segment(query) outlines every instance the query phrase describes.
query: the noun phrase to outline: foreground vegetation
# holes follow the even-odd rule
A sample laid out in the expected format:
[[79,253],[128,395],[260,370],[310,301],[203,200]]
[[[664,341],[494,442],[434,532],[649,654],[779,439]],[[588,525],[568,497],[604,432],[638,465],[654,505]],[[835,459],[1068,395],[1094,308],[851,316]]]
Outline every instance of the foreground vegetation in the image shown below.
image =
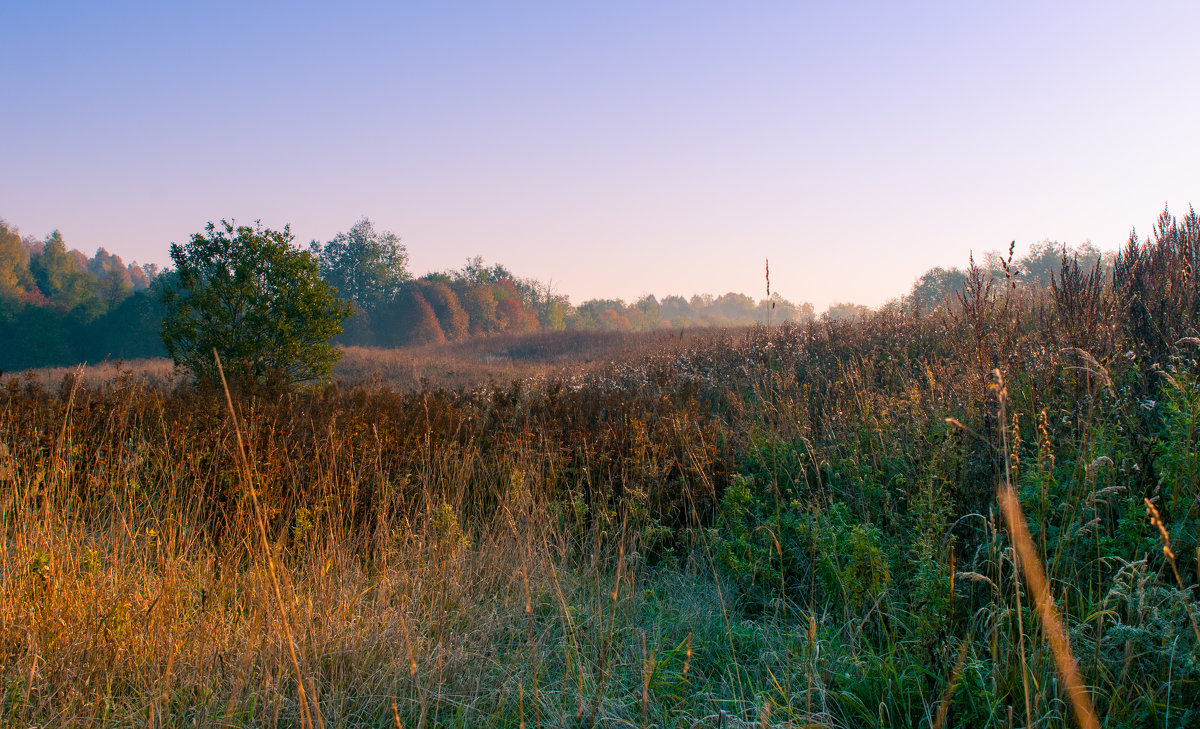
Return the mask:
[[67,376],[55,387],[10,377],[0,398],[0,469],[4,558],[0,571],[0,716],[8,725],[151,726],[1075,726],[1067,695],[995,495],[997,483],[1014,486],[1091,702],[1104,726],[1192,726],[1200,721],[1200,502],[1200,382],[1197,378],[1200,222],[1193,216],[1162,219],[1151,241],[1132,241],[1108,272],[1065,264],[1047,289],[970,272],[954,299],[934,310],[889,310],[864,319],[651,339],[600,367],[576,367],[509,384],[332,385],[300,393],[259,389],[232,393],[233,419],[222,391],[122,377],[99,383]]

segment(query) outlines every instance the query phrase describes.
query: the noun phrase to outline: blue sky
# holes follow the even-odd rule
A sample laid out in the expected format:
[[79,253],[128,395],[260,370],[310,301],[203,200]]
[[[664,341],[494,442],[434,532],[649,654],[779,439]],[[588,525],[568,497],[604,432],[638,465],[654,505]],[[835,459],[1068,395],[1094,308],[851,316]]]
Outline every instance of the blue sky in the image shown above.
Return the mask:
[[291,226],[299,242],[329,238],[364,215],[404,238],[417,272],[454,267],[476,254],[552,284],[577,302],[599,296],[738,291],[761,296],[763,258],[771,258],[773,287],[789,298],[825,305],[839,299],[875,305],[904,291],[929,266],[964,264],[969,253],[1052,240],[1116,248],[1135,224],[1145,230],[1166,202],[1178,210],[1200,200],[1198,3],[1135,3],[451,2],[428,3],[7,3],[0,7],[5,46],[0,63],[1,216],[33,236],[61,228],[69,245],[91,252],[100,245],[128,259],[167,263],[167,246],[221,217]]

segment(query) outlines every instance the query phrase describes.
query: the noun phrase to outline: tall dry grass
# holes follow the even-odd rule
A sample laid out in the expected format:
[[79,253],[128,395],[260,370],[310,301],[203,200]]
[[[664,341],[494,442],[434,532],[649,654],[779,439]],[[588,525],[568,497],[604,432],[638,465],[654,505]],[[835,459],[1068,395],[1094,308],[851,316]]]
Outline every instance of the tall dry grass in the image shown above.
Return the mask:
[[602,359],[605,343],[512,339],[505,354],[559,366],[554,352],[574,348],[591,364],[510,379],[335,385],[302,392],[225,392],[134,378],[10,379],[0,392],[0,718],[10,726],[1088,726],[1073,702],[1084,698],[1104,726],[1190,726],[1200,721],[1200,640],[1193,625],[1200,579],[1200,381],[1195,360],[1196,313],[1160,305],[1156,291],[1190,291],[1188,222],[1127,253],[1112,281],[1066,267],[1048,292],[974,279],[944,310],[913,312],[899,306],[864,320],[631,341],[624,355]]
[[[0,423],[8,494],[0,516],[7,524],[0,626],[5,653],[6,717],[16,721],[76,723],[376,725],[396,712],[404,723],[508,724],[594,714],[596,723],[625,714],[624,696],[644,696],[650,717],[649,697],[682,662],[670,659],[691,626],[716,620],[705,571],[693,566],[700,583],[657,575],[651,601],[635,535],[646,517],[605,509],[596,484],[574,482],[565,493],[548,493],[568,465],[522,417],[520,395],[509,391],[455,400],[448,395],[326,390],[312,395],[244,394],[231,403],[245,429],[245,463],[239,454],[236,421],[221,410],[221,393],[165,390],[136,379],[93,386],[71,377],[57,393],[31,383],[9,383]],[[643,635],[636,618],[647,602],[682,619]],[[652,454],[622,459],[604,453],[626,444],[610,439],[582,450],[574,458],[644,463]],[[656,656],[653,671],[640,659],[644,646]],[[255,500],[261,499],[263,533],[258,533]],[[672,419],[687,431],[688,413],[680,411]],[[675,449],[694,447],[678,438]]]

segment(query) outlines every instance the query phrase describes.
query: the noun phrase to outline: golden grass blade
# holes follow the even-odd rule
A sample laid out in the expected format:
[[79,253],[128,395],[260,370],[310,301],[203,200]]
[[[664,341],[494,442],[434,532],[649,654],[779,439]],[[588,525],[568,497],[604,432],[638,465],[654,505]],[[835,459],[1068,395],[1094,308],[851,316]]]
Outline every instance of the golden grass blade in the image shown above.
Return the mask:
[[[240,461],[241,470],[245,485],[251,497],[258,532],[267,562],[268,570],[280,615],[280,619],[297,682],[298,700],[300,705],[302,726],[313,727],[313,718],[305,688],[305,681],[296,655],[294,639],[276,572],[276,568],[271,547],[265,529],[265,521],[253,482],[252,474],[241,435],[239,423],[218,353],[214,347],[213,352],[223,388],[235,435]],[[318,706],[316,710],[316,726],[320,729],[325,729]]]
[[1086,729],[1098,729],[1099,723],[1083,682],[1066,633],[1059,616],[1017,496],[1009,484],[1002,484],[997,491],[997,498],[1018,555],[1020,566],[1028,586],[1031,591],[1061,678],[1066,686],[1069,700],[1078,725]]

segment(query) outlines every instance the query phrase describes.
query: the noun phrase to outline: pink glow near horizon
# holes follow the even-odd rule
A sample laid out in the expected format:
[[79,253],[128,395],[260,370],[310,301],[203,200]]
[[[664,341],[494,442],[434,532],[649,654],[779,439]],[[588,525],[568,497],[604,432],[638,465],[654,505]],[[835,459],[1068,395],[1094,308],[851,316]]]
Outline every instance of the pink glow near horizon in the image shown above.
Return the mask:
[[1191,89],[1200,58],[1191,34],[1200,16],[1195,3],[940,4],[839,4],[835,9],[789,3],[459,3],[339,6],[274,3],[177,5],[34,5],[0,10],[8,47],[0,69],[7,105],[0,126],[5,146],[0,216],[39,238],[57,227],[72,247],[165,264],[169,245],[219,218],[260,219],[272,228],[290,223],[298,241],[326,240],[364,215],[405,239],[416,272],[456,267],[473,254],[552,284],[577,303],[588,298],[736,291],[762,296],[762,259],[771,258],[773,288],[795,301],[879,303],[906,292],[917,275],[935,265],[965,265],[968,255],[1018,242],[1018,252],[1043,239],[1117,248],[1134,225],[1146,230],[1165,202],[1178,211],[1200,198],[1200,137],[1194,130],[1200,99]]

